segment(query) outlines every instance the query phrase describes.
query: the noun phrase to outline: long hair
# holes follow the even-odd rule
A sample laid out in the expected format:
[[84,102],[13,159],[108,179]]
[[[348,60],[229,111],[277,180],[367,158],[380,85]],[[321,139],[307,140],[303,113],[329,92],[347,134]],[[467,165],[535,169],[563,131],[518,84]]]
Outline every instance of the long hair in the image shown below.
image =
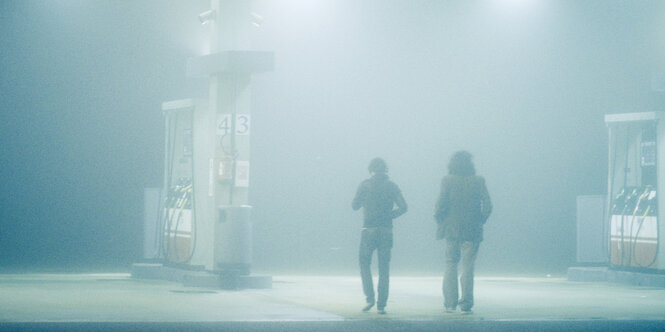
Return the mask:
[[474,165],[472,161],[472,156],[469,152],[465,151],[458,151],[453,154],[449,162],[448,167],[448,171],[450,175],[459,175],[464,176],[475,175],[475,169]]

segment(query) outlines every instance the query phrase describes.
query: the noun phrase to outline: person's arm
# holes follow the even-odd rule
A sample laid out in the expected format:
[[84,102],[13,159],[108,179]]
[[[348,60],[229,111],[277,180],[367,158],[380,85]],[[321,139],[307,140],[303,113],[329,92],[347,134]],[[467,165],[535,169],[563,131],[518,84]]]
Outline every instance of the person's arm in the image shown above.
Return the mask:
[[367,195],[367,191],[366,187],[365,182],[364,182],[359,185],[359,186],[356,192],[356,194],[352,202],[352,210],[356,210],[360,209],[363,205]]
[[392,218],[394,219],[402,215],[407,212],[408,208],[407,204],[404,199],[400,189],[396,186],[396,193],[394,202],[397,207],[397,209],[392,210],[391,215]]
[[441,223],[446,216],[448,212],[449,208],[449,189],[444,177],[441,183],[441,188],[439,197],[435,206],[434,218],[437,223]]
[[485,223],[489,217],[491,213],[493,208],[489,194],[489,193],[486,187],[484,179],[481,178],[481,212],[483,219],[483,223]]

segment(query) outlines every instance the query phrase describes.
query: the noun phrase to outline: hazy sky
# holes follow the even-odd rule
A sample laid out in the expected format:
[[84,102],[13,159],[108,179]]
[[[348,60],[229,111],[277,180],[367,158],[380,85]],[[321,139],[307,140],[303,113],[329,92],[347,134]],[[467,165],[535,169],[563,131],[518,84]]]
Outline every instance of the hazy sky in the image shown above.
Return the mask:
[[[355,271],[362,214],[351,211],[350,202],[371,158],[381,156],[389,163],[391,178],[400,186],[411,210],[396,221],[393,267],[396,271],[441,271],[442,245],[434,240],[433,207],[449,156],[461,148],[474,153],[477,171],[485,177],[496,209],[488,222],[478,264],[479,271],[561,271],[575,259],[575,200],[578,195],[605,194],[607,178],[607,136],[603,114],[660,110],[665,104],[665,95],[651,90],[651,75],[665,71],[665,4],[661,1],[400,1],[396,0],[332,1],[261,0],[252,5],[265,20],[251,35],[253,49],[275,51],[275,70],[253,78],[250,204],[254,206],[254,264],[258,270],[301,269],[336,271]],[[0,266],[127,266],[140,256],[143,188],[161,186],[163,168],[164,122],[160,106],[163,101],[206,96],[206,81],[185,78],[186,59],[205,53],[207,33],[195,16],[209,7],[209,1],[17,1],[0,2],[0,94],[3,118],[0,130],[3,146],[0,174],[6,182],[0,196]]]

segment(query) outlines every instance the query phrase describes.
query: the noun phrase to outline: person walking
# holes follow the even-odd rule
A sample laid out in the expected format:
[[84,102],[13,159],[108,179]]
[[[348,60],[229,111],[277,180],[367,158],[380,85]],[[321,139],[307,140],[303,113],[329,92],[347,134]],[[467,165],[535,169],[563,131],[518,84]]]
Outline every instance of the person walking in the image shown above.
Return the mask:
[[[393,246],[393,220],[406,212],[408,208],[406,203],[398,186],[390,180],[387,174],[388,168],[386,162],[380,158],[373,158],[368,167],[371,177],[360,184],[352,203],[353,210],[358,210],[362,207],[364,216],[359,253],[359,262],[364,295],[367,302],[361,311],[369,311],[376,303],[378,314],[384,314],[389,292],[389,266],[391,258],[391,250]],[[373,253],[377,249],[379,276],[377,289],[378,295],[378,301],[375,300],[375,294],[370,266]]]
[[[445,251],[446,263],[443,284],[444,307],[447,312],[455,312],[458,306],[463,314],[471,314],[474,303],[473,289],[474,279],[474,267],[480,243],[483,239],[483,227],[492,211],[492,203],[483,177],[476,175],[475,168],[472,161],[472,155],[466,151],[457,151],[451,158],[448,165],[448,174],[441,180],[441,191],[436,204],[434,217],[437,223],[437,239],[446,239]],[[459,297],[458,278],[458,264],[461,260],[461,271],[459,279],[461,286],[461,297]]]

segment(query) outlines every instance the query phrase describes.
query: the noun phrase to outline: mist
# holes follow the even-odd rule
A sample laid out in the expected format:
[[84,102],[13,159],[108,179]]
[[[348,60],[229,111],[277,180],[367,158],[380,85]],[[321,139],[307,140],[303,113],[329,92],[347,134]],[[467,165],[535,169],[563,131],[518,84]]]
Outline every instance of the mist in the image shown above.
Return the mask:
[[[265,19],[252,33],[252,49],[275,52],[275,71],[253,77],[250,198],[253,228],[253,270],[267,272],[356,273],[362,215],[349,207],[358,184],[368,176],[367,165],[374,156],[387,160],[390,178],[400,186],[410,211],[395,221],[392,268],[395,273],[439,273],[443,268],[443,245],[435,240],[434,205],[449,157],[458,149],[472,152],[478,174],[485,177],[494,206],[476,264],[479,272],[524,273],[562,273],[575,259],[575,197],[607,192],[607,130],[603,122],[603,114],[660,110],[665,104],[665,96],[651,88],[651,75],[665,71],[665,4],[660,1],[387,1],[286,1],[256,0],[252,8]],[[208,1],[85,2],[63,0],[55,1],[5,1],[0,4],[1,27],[0,88],[4,119],[0,133],[4,145],[0,173],[6,182],[0,197],[0,268],[55,268],[126,267],[141,257],[144,188],[163,186],[164,122],[160,106],[163,101],[207,96],[207,81],[185,78],[185,60],[205,53],[207,34],[195,17],[210,6]]]

